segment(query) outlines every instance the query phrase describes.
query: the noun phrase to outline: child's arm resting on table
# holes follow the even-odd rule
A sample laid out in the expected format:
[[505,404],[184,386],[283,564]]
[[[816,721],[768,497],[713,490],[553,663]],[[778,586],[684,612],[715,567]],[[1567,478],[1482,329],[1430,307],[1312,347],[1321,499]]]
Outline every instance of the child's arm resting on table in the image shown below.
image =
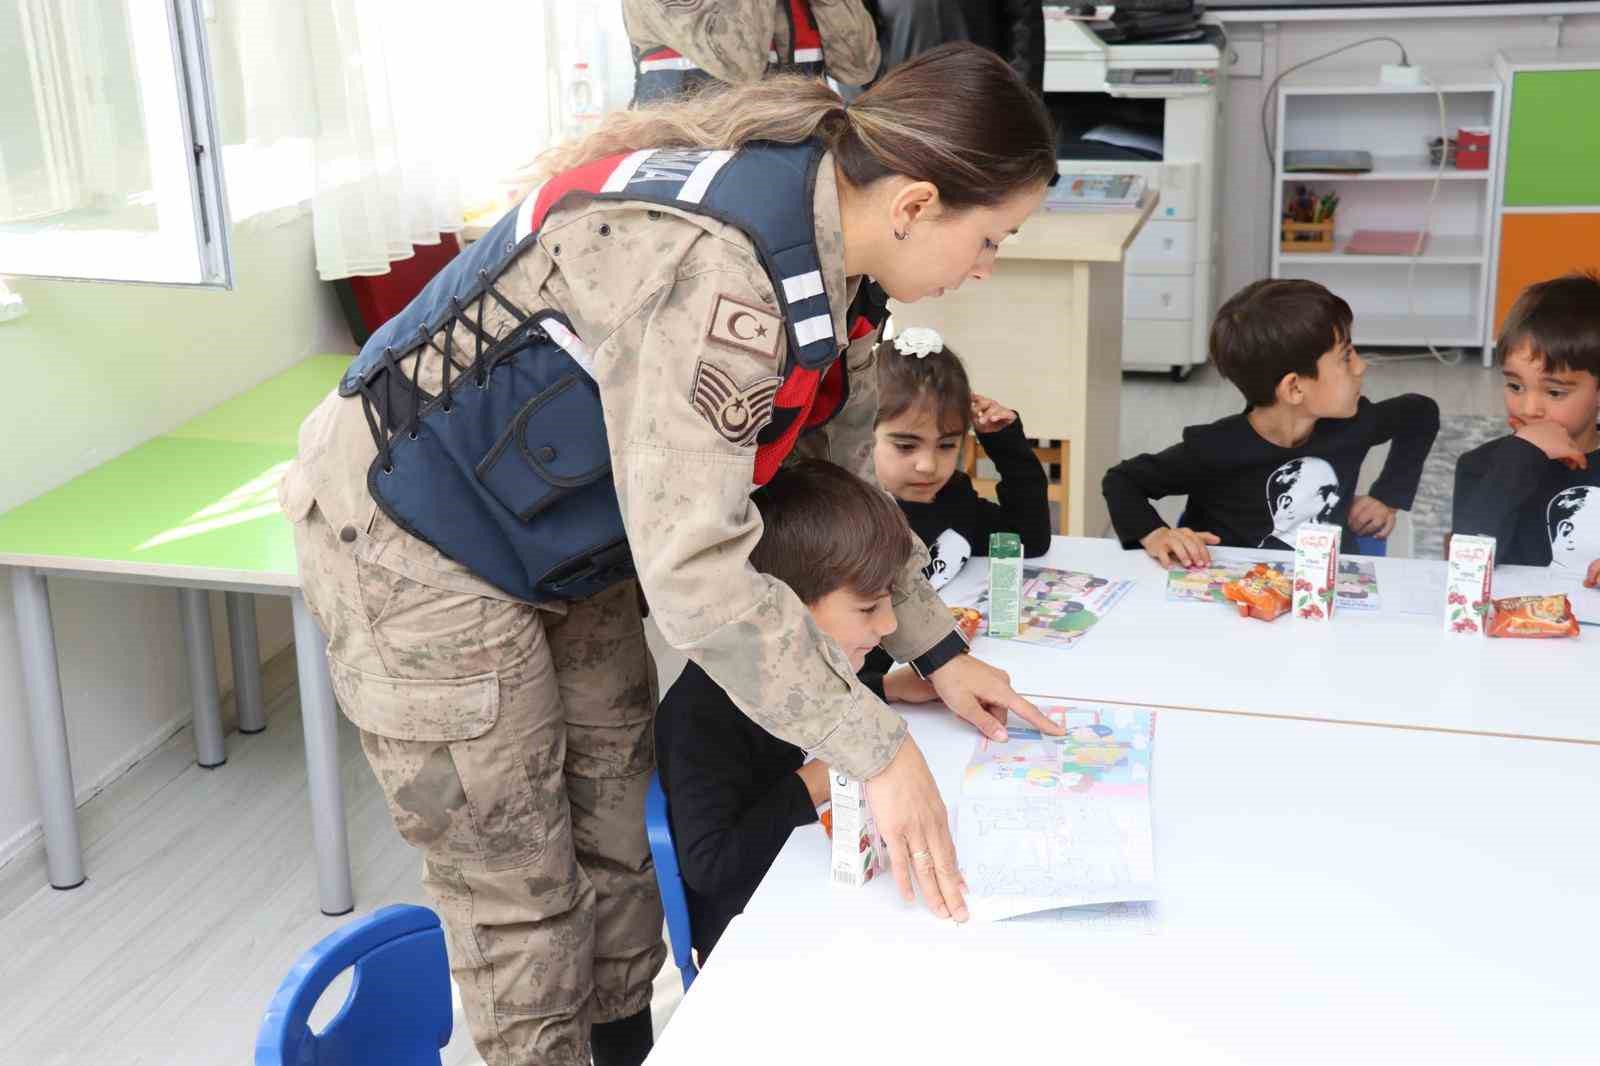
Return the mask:
[[1160,564],[1204,565],[1210,561],[1207,546],[1220,543],[1220,538],[1208,532],[1168,528],[1149,501],[1173,495],[1190,495],[1200,481],[1200,470],[1186,443],[1181,442],[1155,454],[1146,453],[1113,466],[1104,476],[1102,488],[1114,527],[1124,548],[1141,547]]

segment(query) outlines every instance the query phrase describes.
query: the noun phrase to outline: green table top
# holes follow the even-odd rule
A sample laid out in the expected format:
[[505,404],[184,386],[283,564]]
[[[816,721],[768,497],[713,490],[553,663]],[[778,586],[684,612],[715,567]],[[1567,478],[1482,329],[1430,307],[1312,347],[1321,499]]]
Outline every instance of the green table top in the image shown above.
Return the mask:
[[291,529],[276,505],[277,485],[295,452],[298,424],[336,383],[350,356],[315,356],[161,437],[156,438],[0,516],[0,563],[48,569],[292,588],[299,585]]

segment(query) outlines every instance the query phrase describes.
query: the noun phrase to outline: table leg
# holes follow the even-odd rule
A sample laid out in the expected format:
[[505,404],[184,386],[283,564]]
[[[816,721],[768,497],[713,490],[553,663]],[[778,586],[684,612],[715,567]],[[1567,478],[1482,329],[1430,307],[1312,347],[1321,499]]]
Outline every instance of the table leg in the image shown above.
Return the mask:
[[337,709],[327,665],[326,641],[298,591],[292,595],[293,622],[312,819],[317,861],[320,906],[324,915],[337,916],[353,911],[353,894],[338,753]]
[[13,599],[21,653],[21,667],[26,692],[49,883],[57,889],[71,889],[83,884],[85,876],[75,811],[75,798],[46,579],[42,572],[25,568],[13,569]]
[[184,639],[188,655],[194,734],[198,765],[208,769],[219,767],[226,762],[208,593],[205,589],[181,588],[179,594]]
[[259,644],[254,595],[229,591],[225,596],[228,615],[233,672],[235,702],[239,731],[243,734],[259,734],[267,728],[262,689]]

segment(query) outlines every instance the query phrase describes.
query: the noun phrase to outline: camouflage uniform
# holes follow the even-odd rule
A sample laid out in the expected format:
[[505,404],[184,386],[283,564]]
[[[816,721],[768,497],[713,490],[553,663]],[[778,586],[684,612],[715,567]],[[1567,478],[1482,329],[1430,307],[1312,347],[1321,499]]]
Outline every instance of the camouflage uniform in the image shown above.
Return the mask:
[[[688,58],[718,81],[737,85],[758,80],[769,71],[768,41],[778,56],[790,55],[788,0],[622,0],[624,20],[636,54],[646,54],[658,48],[668,47]],[[823,43],[827,73],[845,85],[865,85],[876,76],[880,58],[876,27],[862,0],[809,0],[811,12]]]
[[[534,244],[502,274],[496,286],[526,311],[559,309],[593,350],[619,499],[639,578],[579,603],[528,604],[514,599],[402,530],[378,509],[366,486],[376,449],[358,400],[330,395],[308,419],[280,498],[295,527],[305,599],[329,637],[330,666],[340,705],[356,725],[401,835],[425,855],[424,882],[443,917],[469,1026],[488,1064],[586,1062],[587,1024],[626,1017],[648,1006],[652,979],[663,962],[662,916],[643,826],[644,795],[653,761],[654,677],[638,611],[641,584],[664,637],[707,671],[756,722],[855,776],[869,778],[890,762],[906,732],[904,722],[865,688],[789,587],[752,571],[746,559],[762,528],[749,498],[757,446],[749,433],[734,434],[695,403],[699,371],[710,366],[743,389],[782,373],[786,348],[770,282],[745,235],[722,222],[660,206],[598,200],[555,209]],[[802,438],[794,453],[827,457],[870,479],[876,381],[869,335],[847,350],[850,398],[832,422]],[[947,636],[953,624],[913,558],[893,593],[900,625],[888,648],[899,660],[917,657]],[[815,220],[825,286],[841,338],[848,299],[834,165],[825,157],[816,181]],[[738,332],[763,321],[775,327],[765,355],[718,335],[716,312],[730,300],[753,313]],[[440,389],[442,357],[424,346],[419,381],[430,393]],[[497,335],[513,325],[509,313],[494,307],[483,325]]]

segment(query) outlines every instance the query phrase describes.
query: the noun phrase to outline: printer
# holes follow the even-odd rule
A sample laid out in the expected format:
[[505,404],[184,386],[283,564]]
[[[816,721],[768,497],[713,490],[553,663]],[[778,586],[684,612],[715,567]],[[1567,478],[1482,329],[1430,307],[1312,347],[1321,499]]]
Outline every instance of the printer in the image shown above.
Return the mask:
[[1063,173],[1135,173],[1161,195],[1155,212],[1128,251],[1125,266],[1122,364],[1125,370],[1166,371],[1179,381],[1207,357],[1207,334],[1216,303],[1219,208],[1223,161],[1222,110],[1226,87],[1226,43],[1219,26],[1202,25],[1200,39],[1178,43],[1106,43],[1090,28],[1092,23],[1067,16],[1070,9],[1047,7],[1043,93],[1057,130],[1058,169]]

